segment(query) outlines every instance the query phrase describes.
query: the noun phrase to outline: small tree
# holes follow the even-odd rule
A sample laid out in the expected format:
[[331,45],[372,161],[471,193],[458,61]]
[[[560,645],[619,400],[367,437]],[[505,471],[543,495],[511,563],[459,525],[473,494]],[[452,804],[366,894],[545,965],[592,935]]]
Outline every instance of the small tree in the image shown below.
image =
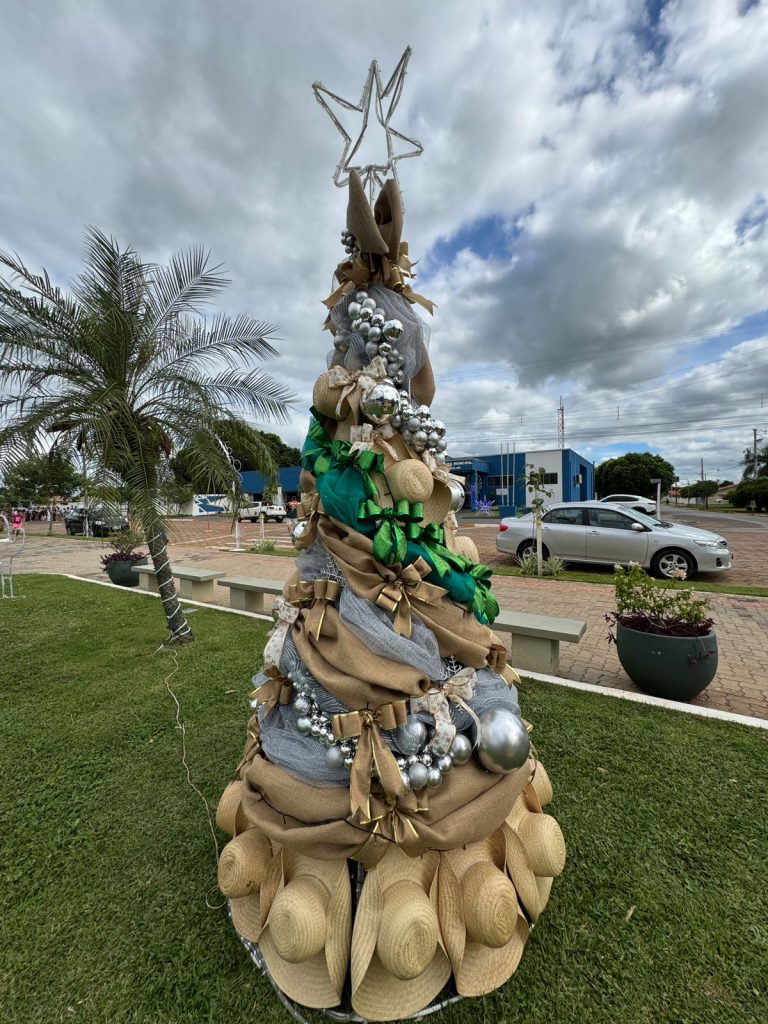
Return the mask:
[[272,327],[242,314],[233,318],[218,313],[207,320],[201,311],[229,284],[201,247],[172,257],[166,268],[144,262],[132,249],[121,249],[114,239],[91,227],[86,234],[87,250],[84,270],[67,292],[53,285],[46,272],[35,276],[16,257],[0,252],[0,264],[12,273],[11,280],[0,280],[0,458],[4,467],[19,462],[44,438],[56,437],[55,446],[66,451],[79,451],[103,473],[102,497],[126,501],[145,533],[172,642],[193,638],[176,593],[169,559],[161,487],[165,466],[175,451],[183,448],[193,476],[207,475],[216,492],[228,492],[237,473],[217,442],[217,426],[238,408],[258,419],[284,418],[290,393],[260,370],[261,361],[277,354],[268,340]]
[[675,471],[673,466],[659,455],[648,453],[631,452],[619,457],[607,460],[599,465],[595,471],[595,488],[599,497],[606,497],[612,494],[626,493],[647,496],[655,493],[655,485],[650,482],[653,478],[661,479],[661,491],[664,495],[672,485],[675,479]]
[[5,473],[5,487],[13,504],[26,503],[49,506],[49,534],[53,525],[53,505],[56,499],[68,500],[83,488],[83,478],[64,454],[53,449],[50,453],[37,453],[15,463]]
[[537,574],[540,578],[543,574],[543,559],[541,531],[542,521],[542,511],[545,504],[545,497],[551,497],[553,492],[544,488],[544,479],[545,471],[543,467],[535,468],[534,464],[525,464],[529,474],[523,477],[528,493],[533,495],[531,505],[533,512],[535,544],[537,559]]
[[708,480],[699,481],[682,489],[682,496],[687,498],[704,499],[705,507],[708,507],[708,502],[709,498],[716,493],[720,485],[716,481]]

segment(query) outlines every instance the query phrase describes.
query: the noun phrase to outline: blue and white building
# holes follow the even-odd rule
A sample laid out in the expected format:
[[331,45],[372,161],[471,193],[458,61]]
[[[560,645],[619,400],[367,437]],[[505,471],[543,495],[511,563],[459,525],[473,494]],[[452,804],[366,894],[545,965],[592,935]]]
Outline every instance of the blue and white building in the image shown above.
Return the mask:
[[451,471],[457,475],[465,477],[465,485],[468,495],[478,500],[495,501],[497,506],[521,508],[529,507],[531,495],[526,490],[525,479],[529,471],[526,467],[530,465],[544,470],[544,487],[553,494],[547,501],[552,502],[589,500],[594,497],[594,464],[570,448],[502,453],[448,459]]

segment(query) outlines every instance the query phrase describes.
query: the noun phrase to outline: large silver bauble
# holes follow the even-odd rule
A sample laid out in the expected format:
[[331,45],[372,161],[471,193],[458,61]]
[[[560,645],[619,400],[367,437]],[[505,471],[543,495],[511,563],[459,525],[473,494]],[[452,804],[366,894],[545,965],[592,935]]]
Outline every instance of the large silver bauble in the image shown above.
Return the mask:
[[468,737],[461,733],[457,733],[453,740],[452,745],[449,752],[453,762],[456,765],[462,765],[468,762],[472,754],[472,744]]
[[372,324],[370,327],[367,335],[369,340],[378,342],[381,337],[381,328]]
[[378,424],[386,423],[398,407],[399,403],[397,389],[391,384],[387,384],[382,382],[375,385],[366,393],[362,401],[362,409],[367,418]]
[[361,303],[362,308],[366,308],[371,310],[371,315],[373,314],[373,310],[377,308],[377,304],[374,298],[366,297]]
[[427,738],[427,730],[425,724],[413,715],[408,715],[406,723],[397,728],[395,734],[395,744],[404,755],[416,755],[425,743]]
[[520,768],[527,761],[530,750],[530,739],[526,728],[519,716],[510,709],[505,707],[487,709],[479,717],[480,725],[477,738],[477,752],[479,761],[488,771],[498,774],[505,774]]
[[338,744],[329,747],[326,753],[326,762],[329,767],[334,768],[343,768],[345,755]]
[[428,773],[427,786],[430,788],[437,788],[442,782],[442,774],[437,766],[428,768]]
[[437,762],[436,765],[442,774],[445,774],[453,768],[453,760],[449,754],[445,754],[440,757]]
[[423,789],[427,784],[429,776],[429,769],[424,765],[419,762],[417,762],[409,766],[408,773],[413,790],[417,791]]
[[360,303],[354,301],[349,304],[347,311],[348,315],[353,321],[359,317],[360,310],[361,308]]
[[465,499],[465,491],[461,484],[454,480],[448,480],[447,484],[451,493],[451,499],[450,510],[455,512],[460,510],[463,507]]
[[374,341],[368,341],[365,346],[366,352],[370,358],[374,358],[378,353],[378,344]]
[[385,337],[390,341],[397,341],[401,336],[403,332],[403,325],[398,319],[393,319],[385,322],[383,330]]
[[309,718],[305,716],[297,718],[296,727],[298,732],[302,735],[307,735],[311,733],[312,724]]

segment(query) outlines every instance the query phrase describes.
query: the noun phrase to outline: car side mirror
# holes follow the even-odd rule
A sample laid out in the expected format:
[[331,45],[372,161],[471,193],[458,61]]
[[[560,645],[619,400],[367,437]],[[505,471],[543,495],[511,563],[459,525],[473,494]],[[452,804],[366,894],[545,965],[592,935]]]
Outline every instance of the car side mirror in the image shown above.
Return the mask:
[[633,522],[631,528],[634,532],[645,532],[645,528],[643,524],[637,522]]

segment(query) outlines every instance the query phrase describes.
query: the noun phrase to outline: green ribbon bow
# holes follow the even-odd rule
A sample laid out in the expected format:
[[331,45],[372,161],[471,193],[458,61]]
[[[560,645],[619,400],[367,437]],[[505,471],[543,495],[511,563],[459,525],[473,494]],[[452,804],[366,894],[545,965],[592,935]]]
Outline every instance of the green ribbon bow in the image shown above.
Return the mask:
[[418,502],[412,504],[403,499],[397,502],[393,508],[382,508],[369,498],[360,503],[358,520],[365,525],[373,524],[376,528],[373,537],[373,553],[375,558],[384,564],[402,563],[406,557],[408,540],[417,540],[421,532],[419,523],[424,513],[423,504]]
[[373,480],[372,473],[383,473],[383,454],[367,450],[351,452],[351,445],[349,441],[341,440],[332,440],[317,419],[313,415],[301,457],[302,466],[317,476],[323,475],[333,468],[354,468],[359,472],[365,492],[371,499],[378,498],[378,489]]
[[482,623],[489,624],[493,622],[500,612],[498,602],[491,590],[490,580],[492,575],[492,569],[482,564],[477,564],[470,569],[469,574],[475,581],[476,585],[475,592],[470,609]]

